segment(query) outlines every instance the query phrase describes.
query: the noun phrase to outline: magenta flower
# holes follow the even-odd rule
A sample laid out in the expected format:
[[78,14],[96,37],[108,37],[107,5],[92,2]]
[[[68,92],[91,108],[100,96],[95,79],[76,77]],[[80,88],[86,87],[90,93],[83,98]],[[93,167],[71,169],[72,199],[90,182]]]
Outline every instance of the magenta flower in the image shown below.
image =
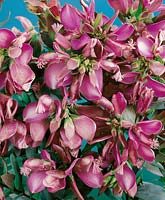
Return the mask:
[[35,102],[28,104],[25,108],[23,112],[23,118],[29,128],[30,134],[30,138],[28,139],[32,140],[30,145],[34,147],[39,145],[42,141],[45,135],[47,130],[48,130],[49,125],[47,121],[48,115],[49,117],[49,112],[37,113],[37,103]]
[[44,149],[41,153],[41,155],[42,159],[37,159],[31,158],[25,161],[25,162],[22,168],[21,169],[21,173],[27,176],[29,176],[27,180],[27,184],[29,189],[31,193],[37,193],[45,189],[43,182],[46,176],[46,172],[48,171],[56,168],[55,163],[53,160],[51,160],[49,153],[45,150]]
[[84,157],[80,159],[79,159],[74,168],[75,173],[76,173],[81,180],[87,185],[90,187],[95,188],[101,187],[103,183],[103,175],[99,166],[99,161],[92,156],[89,155],[89,156]]
[[44,78],[46,85],[52,89],[55,89],[60,87],[63,86],[67,85],[69,80],[69,71],[66,66],[66,62],[53,62],[48,65],[48,66],[45,70],[44,74]]
[[93,101],[105,107],[107,110],[112,111],[114,110],[112,103],[109,100],[102,96],[102,85],[103,79],[102,70],[100,69],[96,71],[93,71],[93,77],[91,73],[91,76],[85,75],[81,85],[80,90],[81,94],[86,98],[91,101]]
[[153,52],[154,44],[153,40],[152,40],[148,38],[142,37],[138,37],[137,41],[137,45],[138,51],[141,55],[146,57],[147,58],[152,59],[153,57]]
[[43,184],[47,189],[48,191],[53,193],[58,191],[64,189],[66,185],[66,175],[64,171],[56,170],[51,170],[49,171],[48,171],[45,173],[46,175],[43,180]]
[[72,30],[70,31],[75,31],[80,29],[80,18],[78,14],[78,12],[75,8],[70,5],[66,4],[61,10],[60,16],[61,22],[65,29]]
[[122,12],[123,13],[127,13],[128,9],[131,8],[132,4],[132,0],[125,0],[121,1],[115,0],[108,0],[108,2],[111,6],[113,8],[116,10],[118,10]]
[[129,196],[134,197],[137,191],[136,178],[135,174],[134,174],[133,170],[132,170],[125,164],[122,168],[122,173],[120,173],[117,171],[115,175],[118,182],[122,189],[127,193],[128,193]]
[[134,142],[132,143],[134,144],[133,146],[135,150],[136,150],[139,157],[140,158],[145,160],[149,162],[152,162],[155,158],[155,156],[153,150],[150,148],[157,148],[157,144],[155,140],[154,141],[153,136],[158,134],[161,130],[162,128],[162,124],[160,121],[156,120],[147,120],[149,121],[144,121],[136,123],[136,124],[129,129],[129,139]]
[[146,86],[149,88],[151,88],[154,92],[154,96],[159,97],[165,97],[165,84],[159,82],[153,79],[149,76],[147,76],[147,79],[145,85]]
[[127,102],[123,94],[119,92],[118,93],[113,95],[112,98],[112,103],[114,107],[114,111],[115,115],[122,114],[122,113],[125,109],[127,105]]
[[16,37],[14,34],[14,33],[7,29],[0,29],[0,48],[3,48],[8,49],[10,46],[12,42]]

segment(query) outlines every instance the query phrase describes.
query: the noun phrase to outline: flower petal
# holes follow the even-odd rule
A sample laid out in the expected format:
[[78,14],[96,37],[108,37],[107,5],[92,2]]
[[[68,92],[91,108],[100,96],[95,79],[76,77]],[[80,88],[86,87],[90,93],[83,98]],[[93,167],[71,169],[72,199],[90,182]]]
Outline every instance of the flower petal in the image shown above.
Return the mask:
[[78,50],[85,46],[87,43],[88,45],[89,40],[90,42],[90,37],[86,34],[82,34],[80,38],[76,39],[74,39],[71,41],[71,45],[74,50]]
[[84,115],[80,115],[82,116],[79,116],[73,119],[73,120],[75,127],[76,132],[84,139],[88,141],[94,140],[93,139],[95,135],[96,129],[96,125],[94,121],[88,117]]
[[23,120],[27,122],[33,122],[42,120],[48,118],[49,114],[48,112],[42,113],[38,113],[36,112],[37,102],[33,102],[31,103],[30,103],[24,108],[23,113]]
[[69,72],[69,71],[66,66],[66,63],[55,63],[56,62],[49,64],[49,65],[45,70],[44,74],[44,78],[46,85],[52,89],[54,89],[58,88],[58,87],[63,85],[64,79],[67,75]]
[[71,30],[79,30],[80,28],[80,18],[75,8],[68,4],[66,4],[62,9],[60,15],[62,25],[63,23],[64,28]]
[[147,85],[147,87],[152,89],[154,92],[154,96],[161,97],[165,97],[165,84],[159,82],[153,79],[149,76],[148,75],[147,80],[145,84],[146,87]]
[[121,92],[117,92],[119,93],[113,95],[112,98],[112,103],[114,107],[114,110],[115,114],[123,114],[121,113],[125,110],[127,103],[127,102],[124,96]]
[[[123,168],[123,172],[122,174],[118,173],[116,173],[116,176],[115,174],[117,180],[121,187],[126,193],[127,191],[130,196],[131,194],[131,197],[134,197],[137,191],[137,187],[135,187],[136,181],[136,177],[133,171],[126,165],[124,165]],[[130,190],[133,189],[133,191]]]
[[45,186],[43,185],[43,181],[46,176],[46,173],[43,171],[39,171],[37,172],[33,172],[30,176],[27,181],[27,185],[31,193],[37,193],[42,191],[43,189],[44,191]]
[[9,48],[9,47],[11,43],[16,37],[14,34],[14,33],[7,29],[2,28],[1,30],[0,28],[0,48]]
[[14,135],[16,133],[17,129],[17,124],[18,126],[17,121],[13,121],[11,122],[6,122],[2,127],[0,130],[0,142],[2,142],[7,139],[8,139]]
[[161,131],[162,127],[162,125],[161,121],[157,120],[149,120],[147,121],[142,121],[137,123],[137,127],[140,127],[143,133],[147,135],[157,134]]
[[165,66],[161,63],[157,61],[152,61],[149,67],[152,73],[157,76],[161,76],[165,71]]
[[24,65],[27,65],[31,59],[33,54],[33,48],[28,44],[26,44],[24,43],[21,50],[22,50],[22,52],[20,56],[16,58],[16,62],[18,62]]
[[142,144],[140,144],[138,150],[137,151],[140,157],[144,159],[146,161],[150,162],[154,161],[155,157],[155,155],[153,151],[149,146]]
[[138,37],[137,42],[137,47],[140,54],[140,55],[144,56],[148,58],[153,58],[153,55],[152,51],[154,42],[150,39],[148,38],[142,37]]
[[134,29],[133,25],[126,23],[124,24],[118,29],[113,33],[117,35],[117,40],[122,41],[126,40],[133,34],[134,30]]

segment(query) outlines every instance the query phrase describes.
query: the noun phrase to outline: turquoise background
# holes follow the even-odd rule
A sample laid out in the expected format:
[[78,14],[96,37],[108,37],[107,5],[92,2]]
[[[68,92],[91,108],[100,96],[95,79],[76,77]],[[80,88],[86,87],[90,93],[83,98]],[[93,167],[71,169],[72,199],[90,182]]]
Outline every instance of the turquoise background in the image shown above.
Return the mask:
[[[37,20],[36,16],[31,13],[26,9],[26,4],[25,6],[24,0],[4,0],[4,2],[0,11],[0,22],[4,21],[8,16],[10,12],[10,19],[3,27],[11,29],[14,26],[22,30],[23,30],[22,27],[17,19],[15,19],[15,16],[24,16],[31,20],[34,26],[35,25],[37,24]],[[114,12],[111,8],[107,2],[107,0],[95,0],[96,6],[96,11],[98,12],[102,12],[106,15],[110,17],[112,16]],[[81,9],[81,7],[79,1],[80,0],[60,0],[61,5],[65,5],[63,4],[69,3],[75,6],[79,9]]]

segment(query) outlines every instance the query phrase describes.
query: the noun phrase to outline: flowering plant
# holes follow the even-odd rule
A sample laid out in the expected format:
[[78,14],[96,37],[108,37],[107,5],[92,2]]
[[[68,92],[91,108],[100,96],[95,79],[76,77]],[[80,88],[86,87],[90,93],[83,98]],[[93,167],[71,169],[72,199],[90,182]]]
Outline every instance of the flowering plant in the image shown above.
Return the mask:
[[[165,150],[164,135],[165,109],[165,6],[161,0],[108,0],[109,4],[115,11],[114,17],[110,18],[101,13],[96,13],[94,0],[87,2],[80,0],[82,7],[81,11],[68,4],[61,6],[57,0],[25,0],[28,9],[38,17],[39,31],[35,29],[30,20],[22,16],[17,17],[24,28],[24,33],[16,28],[10,29],[0,28],[0,156],[1,180],[0,199],[5,200],[5,196],[10,199],[80,199],[78,200],[97,198],[92,196],[92,190],[97,187],[96,193],[104,198],[109,197],[116,199],[165,199],[165,194],[162,186],[165,182],[165,172],[164,168]],[[150,183],[145,180],[145,170],[156,175],[159,180],[160,184]],[[116,27],[115,22],[117,16],[121,21],[121,25]]]

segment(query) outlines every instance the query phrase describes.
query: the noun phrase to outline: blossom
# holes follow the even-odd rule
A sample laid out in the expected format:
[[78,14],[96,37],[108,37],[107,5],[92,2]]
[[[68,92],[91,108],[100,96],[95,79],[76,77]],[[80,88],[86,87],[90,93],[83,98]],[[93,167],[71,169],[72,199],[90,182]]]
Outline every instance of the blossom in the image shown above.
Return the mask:
[[134,174],[133,170],[132,170],[126,165],[124,165],[122,170],[124,171],[121,173],[116,172],[115,176],[118,182],[122,189],[126,192],[132,197],[134,197],[137,191],[136,178],[135,174]]
[[101,186],[103,183],[103,175],[99,166],[99,161],[98,163],[96,158],[95,160],[94,157],[89,155],[89,156],[84,157],[80,159],[79,159],[74,168],[75,172],[78,176],[84,183],[90,187],[95,188],[101,187]]
[[[141,158],[149,162],[152,162],[155,158],[155,156],[153,150],[150,148],[153,148],[153,136],[158,134],[160,131],[162,127],[162,125],[161,121],[155,120],[150,120],[146,121],[142,121],[137,123],[129,129],[129,138],[132,142],[133,140],[133,145],[131,148],[135,149],[135,150],[137,153],[139,158]],[[136,156],[135,154],[134,156]]]

